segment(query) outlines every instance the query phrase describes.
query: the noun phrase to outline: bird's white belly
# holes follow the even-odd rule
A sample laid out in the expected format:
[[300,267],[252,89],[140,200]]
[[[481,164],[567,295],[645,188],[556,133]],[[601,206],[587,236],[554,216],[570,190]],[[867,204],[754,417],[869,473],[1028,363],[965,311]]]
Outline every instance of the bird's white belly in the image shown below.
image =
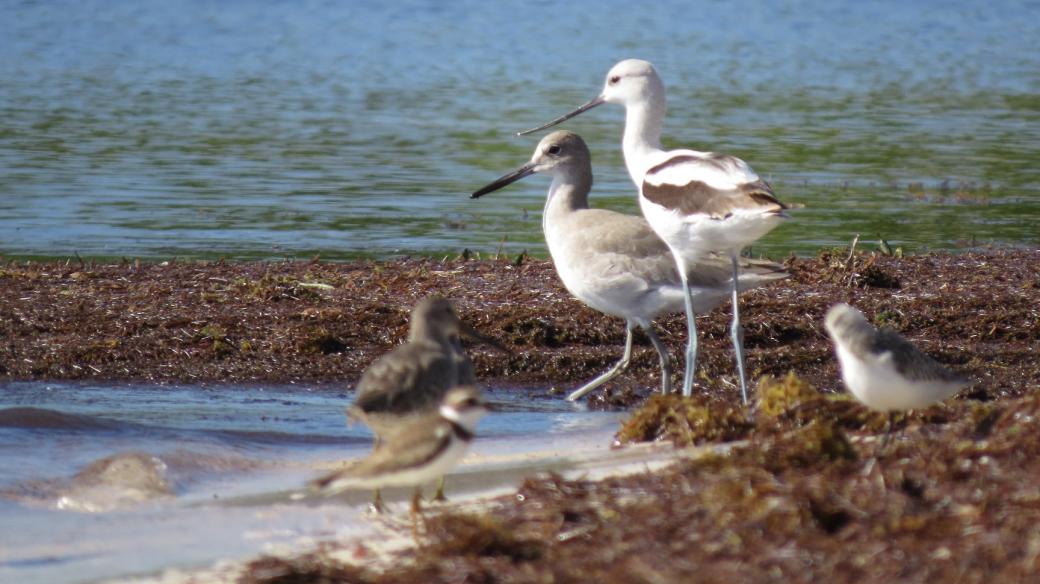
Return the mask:
[[420,467],[395,471],[373,476],[343,476],[335,480],[327,489],[334,491],[350,488],[365,489],[371,489],[400,486],[398,487],[422,485],[448,473],[464,456],[468,447],[467,443],[460,440],[452,440],[451,445],[438,457],[429,464]]
[[640,205],[644,215],[652,228],[673,251],[679,250],[688,261],[695,261],[711,251],[726,253],[737,251],[759,239],[777,226],[786,217],[773,213],[738,210],[724,219],[715,219],[702,215],[683,215],[677,211],[670,210],[640,197]]
[[569,292],[575,297],[590,307],[608,315],[648,322],[663,313],[678,312],[683,310],[683,301],[680,288],[676,286],[653,286],[642,280],[636,274],[594,274],[571,265],[566,265],[556,262],[557,272]]
[[839,345],[837,351],[843,378],[850,392],[866,406],[879,411],[901,411],[927,407],[948,397],[957,391],[959,385],[944,381],[909,381],[897,372],[889,354],[870,356],[866,359],[859,359]]
[[450,446],[437,458],[431,464],[417,469],[403,471],[387,475],[385,486],[410,486],[422,484],[433,480],[446,474],[455,467],[458,462],[464,457],[468,447],[468,443],[457,439],[452,441]]

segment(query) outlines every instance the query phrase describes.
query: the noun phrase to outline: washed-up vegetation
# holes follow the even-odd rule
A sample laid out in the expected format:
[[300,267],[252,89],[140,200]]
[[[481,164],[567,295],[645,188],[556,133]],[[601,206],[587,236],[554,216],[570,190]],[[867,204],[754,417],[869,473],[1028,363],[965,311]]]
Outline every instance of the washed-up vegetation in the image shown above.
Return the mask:
[[[846,249],[786,260],[791,278],[742,296],[750,370],[757,383],[751,406],[739,404],[725,309],[701,318],[702,352],[695,397],[656,396],[658,363],[646,339],[640,338],[630,371],[591,398],[594,407],[633,407],[618,443],[652,440],[722,449],[654,471],[597,481],[538,474],[484,509],[436,508],[415,524],[415,544],[376,562],[364,542],[327,542],[303,556],[259,558],[243,567],[241,582],[766,582],[1032,582],[1040,569],[1040,357],[1040,251],[1014,250],[901,257]],[[393,262],[319,263],[9,263],[0,268],[0,374],[9,379],[118,379],[160,381],[303,381],[351,384],[370,361],[404,339],[409,309],[418,298],[435,293],[455,299],[463,318],[513,349],[508,358],[471,346],[480,377],[486,384],[571,388],[602,370],[620,355],[623,323],[586,309],[562,290],[548,261],[413,259]],[[879,325],[889,325],[972,382],[956,399],[895,418],[865,409],[844,392],[821,317],[834,302],[851,302]],[[685,342],[683,316],[660,321],[663,339],[675,350]]]

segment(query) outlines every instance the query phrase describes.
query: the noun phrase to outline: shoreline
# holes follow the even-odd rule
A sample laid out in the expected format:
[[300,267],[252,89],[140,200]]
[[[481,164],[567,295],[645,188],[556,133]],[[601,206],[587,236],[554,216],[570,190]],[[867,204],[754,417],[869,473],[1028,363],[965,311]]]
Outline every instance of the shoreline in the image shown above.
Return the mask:
[[[242,263],[224,262],[90,264],[21,262],[0,265],[0,337],[6,345],[0,355],[0,378],[10,381],[47,380],[166,383],[246,384],[319,382],[351,387],[367,365],[405,338],[410,306],[428,294],[451,297],[465,321],[502,342],[514,353],[506,357],[484,346],[466,344],[481,383],[523,387],[547,386],[563,392],[603,371],[620,357],[624,333],[623,322],[585,307],[565,292],[548,260],[461,260],[408,259],[391,261]],[[829,342],[820,326],[825,309],[837,301],[849,302],[903,333],[930,353],[974,378],[971,396],[979,400],[1020,394],[1040,383],[1040,367],[1028,355],[1036,343],[1030,307],[1040,304],[1040,286],[1033,266],[1040,265],[1040,250],[1005,249],[961,254],[938,253],[900,258],[835,250],[810,258],[788,258],[790,278],[742,294],[749,378],[780,377],[792,369],[825,391],[841,392]],[[727,304],[698,319],[702,346],[698,382],[706,393],[723,396],[733,393],[735,376],[728,336]],[[627,406],[659,387],[657,363],[645,335],[638,333],[631,368],[605,391],[596,392],[591,404]],[[675,313],[655,323],[677,366],[686,337],[683,316]],[[1021,378],[995,381],[986,369],[1018,369]]]

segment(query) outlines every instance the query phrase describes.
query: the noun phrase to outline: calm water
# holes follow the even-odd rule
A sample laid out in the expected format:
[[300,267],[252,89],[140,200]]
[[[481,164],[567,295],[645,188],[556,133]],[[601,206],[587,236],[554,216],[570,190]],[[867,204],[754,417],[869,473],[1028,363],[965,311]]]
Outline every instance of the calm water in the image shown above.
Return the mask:
[[[1040,237],[1040,8],[1036,2],[802,2],[793,7],[754,2],[686,2],[659,0],[638,8],[620,0],[453,2],[92,1],[4,2],[0,53],[0,253],[18,255],[281,257],[321,254],[326,258],[403,253],[493,252],[505,236],[508,250],[544,253],[539,220],[545,180],[533,179],[477,202],[466,199],[469,192],[526,160],[538,138],[514,138],[511,133],[544,121],[596,95],[606,71],[617,59],[636,56],[655,62],[670,90],[665,143],[737,153],[774,184],[782,199],[808,206],[756,248],[778,255],[880,236],[913,250],[999,242],[1036,245]],[[621,109],[603,107],[566,125],[590,141],[596,167],[596,204],[638,213],[619,151]]]
[[[253,556],[276,546],[297,546],[316,537],[356,536],[372,526],[358,517],[369,495],[355,492],[360,499],[315,505],[292,504],[278,491],[297,490],[320,473],[317,465],[365,455],[371,446],[371,438],[363,426],[346,427],[343,409],[350,397],[330,387],[165,387],[141,385],[101,385],[33,382],[0,384],[0,582],[80,582],[176,567],[207,565],[218,559]],[[617,427],[618,413],[584,411],[560,400],[516,390],[487,393],[499,409],[481,421],[473,451],[487,457],[534,451],[562,443],[573,447],[590,440],[606,450]],[[172,493],[139,503],[118,498],[127,479],[97,489],[72,477],[101,458],[138,452],[157,461]],[[461,488],[457,478],[449,480],[449,496]]]

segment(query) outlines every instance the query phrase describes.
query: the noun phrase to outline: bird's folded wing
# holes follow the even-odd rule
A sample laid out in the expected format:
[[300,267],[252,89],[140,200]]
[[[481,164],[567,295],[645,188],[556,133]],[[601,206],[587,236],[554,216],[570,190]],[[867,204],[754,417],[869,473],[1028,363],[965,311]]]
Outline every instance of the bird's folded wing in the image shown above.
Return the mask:
[[765,213],[780,213],[789,207],[776,198],[770,186],[763,180],[743,161],[729,155],[688,151],[676,151],[667,159],[649,169],[644,176],[641,192],[645,199],[666,209],[675,211],[685,215],[700,215],[720,219],[742,212]]
[[871,352],[875,354],[890,353],[894,365],[898,373],[912,381],[947,381],[952,382],[963,381],[963,378],[921,351],[897,333],[888,329],[883,329],[875,333],[872,339]]
[[416,398],[438,401],[448,384],[438,384],[437,380],[449,380],[455,367],[449,355],[417,345],[403,345],[393,352],[375,361],[364,373],[357,386],[357,393],[353,408],[365,413],[401,413],[413,409]]

